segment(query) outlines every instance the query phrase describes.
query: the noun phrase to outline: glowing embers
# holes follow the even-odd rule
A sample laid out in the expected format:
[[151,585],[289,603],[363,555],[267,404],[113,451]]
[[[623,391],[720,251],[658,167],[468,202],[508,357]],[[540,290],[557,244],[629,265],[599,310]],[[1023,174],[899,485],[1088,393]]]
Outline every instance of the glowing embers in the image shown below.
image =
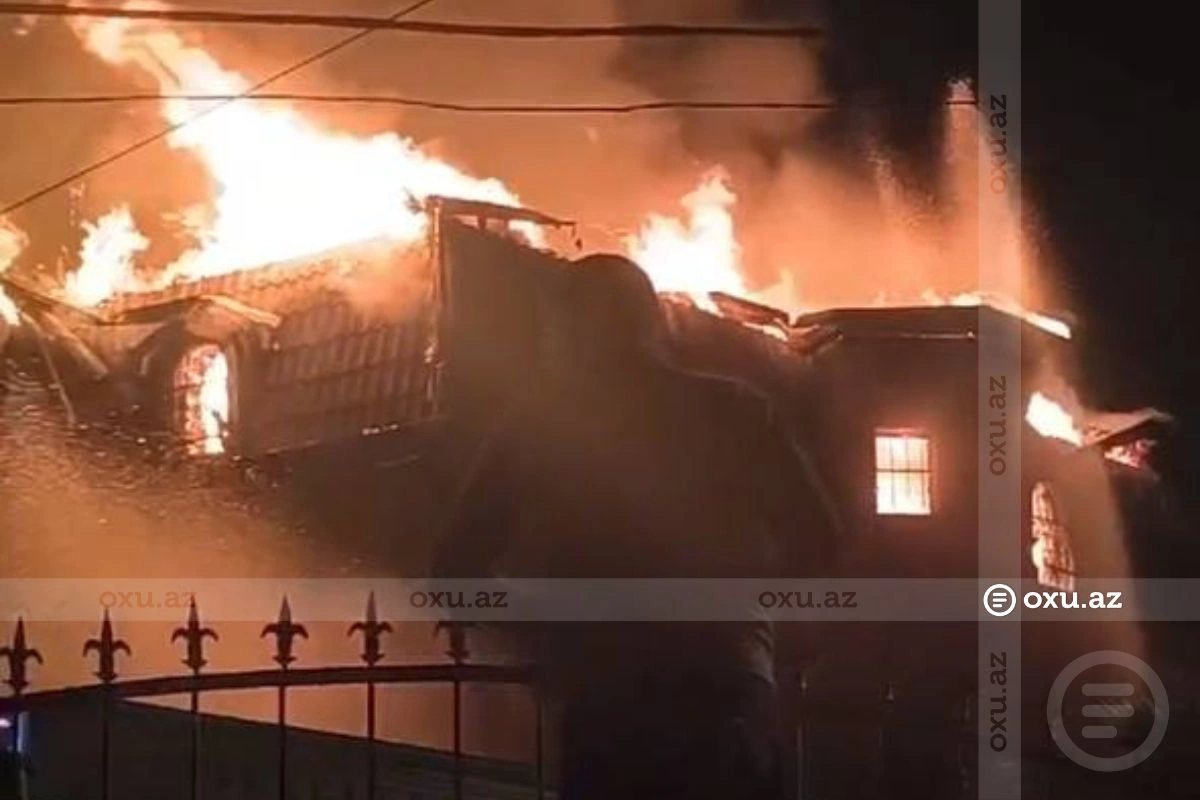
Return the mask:
[[881,431],[876,432],[875,449],[876,512],[881,515],[931,515],[932,497],[932,476],[930,456],[930,441],[927,436],[905,431]]
[[1067,591],[1073,591],[1075,587],[1075,560],[1066,529],[1062,523],[1052,492],[1047,484],[1040,482],[1033,487],[1031,498],[1031,527],[1032,543],[1030,553],[1032,562],[1037,571],[1037,581],[1041,585]]
[[173,383],[175,418],[177,428],[186,443],[190,453],[214,455],[224,453],[230,415],[229,364],[224,352],[217,345],[202,345],[189,349],[181,359],[175,371]]

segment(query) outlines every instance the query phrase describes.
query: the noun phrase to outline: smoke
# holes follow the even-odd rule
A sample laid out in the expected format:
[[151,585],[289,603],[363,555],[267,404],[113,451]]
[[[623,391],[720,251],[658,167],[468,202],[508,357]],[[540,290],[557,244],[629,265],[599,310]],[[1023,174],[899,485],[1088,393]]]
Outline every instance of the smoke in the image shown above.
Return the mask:
[[[626,40],[613,55],[612,74],[660,98],[704,97],[775,100],[829,100],[832,108],[814,112],[725,114],[683,112],[673,116],[674,134],[645,142],[649,148],[682,149],[694,163],[724,165],[738,199],[737,232],[747,284],[763,298],[795,308],[853,304],[921,302],[978,289],[978,127],[973,108],[947,106],[947,100],[971,98],[976,38],[974,8],[937,0],[900,4],[862,0],[829,3],[776,0],[676,0],[663,15],[700,24],[723,22],[805,25],[822,29],[822,40],[751,42],[698,38],[664,44],[643,40]],[[1000,221],[1023,249],[1025,304],[1045,303],[1040,278],[1046,262],[1045,235],[1031,209]],[[642,5],[631,0],[615,0],[616,11],[628,21],[645,21]]]

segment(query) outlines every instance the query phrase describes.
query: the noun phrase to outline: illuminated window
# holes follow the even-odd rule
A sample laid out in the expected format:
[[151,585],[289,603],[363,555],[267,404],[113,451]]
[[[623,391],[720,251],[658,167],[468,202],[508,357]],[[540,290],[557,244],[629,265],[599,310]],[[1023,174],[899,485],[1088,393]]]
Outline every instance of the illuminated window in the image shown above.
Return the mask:
[[928,437],[907,432],[889,431],[877,431],[875,439],[876,495],[876,511],[882,515],[929,515],[931,510],[932,475],[930,461],[930,442]]
[[1053,494],[1047,484],[1039,482],[1033,487],[1031,499],[1032,532],[1031,559],[1037,571],[1038,584],[1066,591],[1073,591],[1075,586],[1075,561],[1067,532],[1059,515]]
[[176,426],[192,454],[219,454],[225,452],[225,439],[229,418],[229,371],[227,358],[220,348],[214,345],[203,345],[187,350],[175,370],[173,384]]

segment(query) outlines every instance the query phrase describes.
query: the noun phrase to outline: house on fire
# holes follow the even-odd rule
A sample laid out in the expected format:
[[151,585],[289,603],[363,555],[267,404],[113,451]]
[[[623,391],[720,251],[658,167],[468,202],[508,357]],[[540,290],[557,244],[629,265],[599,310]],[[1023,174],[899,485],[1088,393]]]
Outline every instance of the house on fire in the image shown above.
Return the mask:
[[[322,491],[322,503],[338,504],[341,524],[375,524],[389,537],[398,529],[392,469],[416,459],[432,493],[447,491],[462,457],[518,384],[529,385],[561,357],[553,345],[570,312],[563,287],[570,260],[523,244],[507,232],[510,224],[557,226],[569,224],[536,212],[462,200],[432,199],[428,248],[399,254],[367,248],[300,264],[281,264],[114,298],[94,312],[83,312],[10,282],[25,324],[10,331],[10,347],[33,353],[50,365],[70,415],[83,424],[128,428],[151,440],[172,442],[190,459],[240,462],[277,475],[312,475],[376,486],[378,509],[363,511],[360,490],[350,504],[338,491]],[[1049,588],[1071,590],[1078,578],[1138,574],[1127,539],[1155,523],[1123,498],[1143,495],[1148,476],[1136,457],[1169,420],[1157,412],[1097,415],[1075,408],[1075,423],[1050,399],[1063,385],[1069,341],[1032,318],[991,306],[836,309],[798,316],[715,293],[700,307],[687,297],[662,296],[676,359],[687,367],[743,379],[771,396],[810,450],[843,514],[848,534],[842,568],[846,575],[870,577],[977,578],[981,431],[978,344],[982,326],[1008,331],[1021,367],[1020,395],[1007,398],[1007,435],[1021,471],[1021,528],[1011,532],[1024,552],[1023,576]],[[851,626],[836,630],[825,665],[794,665],[790,704],[802,705],[826,726],[808,737],[816,796],[839,796],[869,790],[888,759],[920,766],[913,780],[932,797],[960,778],[963,766],[945,754],[960,748],[975,677],[974,627],[912,624]],[[1082,649],[1136,636],[1126,630],[1047,626],[1024,633],[1029,652],[1042,653],[1051,674]],[[1023,419],[1031,404],[1060,426],[1059,435],[1042,435]],[[884,724],[897,744],[889,755],[876,747]],[[435,520],[406,518],[403,530],[431,529]]]

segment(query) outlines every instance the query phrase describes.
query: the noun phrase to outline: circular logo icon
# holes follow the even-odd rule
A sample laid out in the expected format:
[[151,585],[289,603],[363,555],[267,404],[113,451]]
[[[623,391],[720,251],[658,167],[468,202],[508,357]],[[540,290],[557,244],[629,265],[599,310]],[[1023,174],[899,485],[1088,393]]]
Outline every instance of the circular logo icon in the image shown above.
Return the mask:
[[991,586],[983,593],[983,605],[985,610],[993,616],[1000,617],[1008,616],[1015,608],[1017,603],[1017,593],[1007,584],[998,583]]
[[[1131,768],[1150,756],[1165,737],[1169,714],[1167,693],[1161,680],[1150,666],[1135,656],[1121,651],[1096,651],[1074,659],[1055,679],[1048,696],[1047,715],[1052,737],[1064,755],[1085,768],[1100,772],[1115,772]],[[1076,684],[1076,679],[1087,671],[1104,666],[1105,681],[1086,681]],[[1132,679],[1136,679],[1148,690],[1152,704],[1152,711],[1135,699],[1139,688]],[[1128,733],[1139,728],[1137,717],[1142,716],[1141,727],[1152,714],[1149,727],[1137,737],[1141,742],[1131,746]],[[1080,742],[1116,752],[1109,755],[1086,751]],[[1075,713],[1063,713],[1068,705]]]

